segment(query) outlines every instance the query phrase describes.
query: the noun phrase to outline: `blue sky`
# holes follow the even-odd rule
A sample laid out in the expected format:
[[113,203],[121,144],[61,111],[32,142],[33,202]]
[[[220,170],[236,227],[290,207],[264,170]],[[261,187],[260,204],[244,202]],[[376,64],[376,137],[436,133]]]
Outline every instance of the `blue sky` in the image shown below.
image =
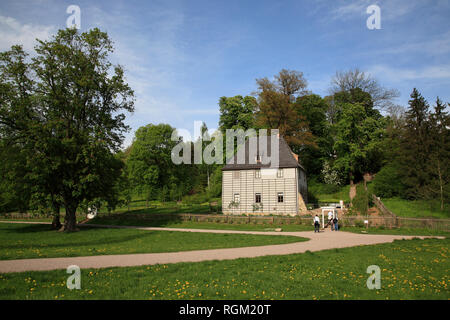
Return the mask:
[[[65,9],[73,3],[81,8],[81,31],[96,27],[108,32],[115,44],[116,50],[111,60],[125,66],[127,79],[136,94],[136,111],[126,120],[133,130],[127,135],[125,144],[129,144],[136,129],[149,123],[168,123],[175,127],[193,131],[194,120],[204,121],[211,128],[217,128],[219,116],[218,100],[220,96],[248,95],[255,91],[255,78],[271,77],[283,68],[302,71],[308,81],[308,89],[323,96],[327,94],[331,78],[337,71],[357,67],[371,74],[385,87],[398,89],[402,95],[395,102],[406,106],[412,87],[417,87],[431,105],[437,96],[450,103],[450,0],[427,1],[406,0],[374,1],[370,0],[342,1],[309,0],[305,1],[212,1],[153,1],[61,1],[57,0],[11,1],[0,0],[0,51],[7,50],[12,44],[21,43],[29,52],[34,47],[34,38],[47,39],[58,29],[65,27],[68,16]],[[375,3],[381,8],[381,30],[368,30],[366,7]]]

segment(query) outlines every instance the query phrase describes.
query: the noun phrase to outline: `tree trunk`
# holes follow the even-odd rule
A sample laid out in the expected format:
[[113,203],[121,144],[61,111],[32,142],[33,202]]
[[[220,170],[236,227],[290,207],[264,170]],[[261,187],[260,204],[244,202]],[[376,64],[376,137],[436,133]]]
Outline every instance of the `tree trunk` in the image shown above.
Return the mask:
[[51,227],[52,230],[59,230],[62,226],[61,222],[60,221],[60,205],[55,203],[52,206],[53,211],[52,215],[53,217]]
[[350,205],[352,205],[352,201],[356,193],[356,188],[354,184],[352,172],[349,172],[350,187],[349,194],[350,201]]
[[77,204],[72,203],[70,202],[66,202],[65,204],[66,212],[64,229],[63,230],[67,232],[74,232],[79,230],[76,227],[76,214]]
[[443,188],[443,182],[442,175],[440,167],[440,162],[438,158],[438,173],[439,179],[440,193],[441,211],[445,210],[444,209],[444,205]]

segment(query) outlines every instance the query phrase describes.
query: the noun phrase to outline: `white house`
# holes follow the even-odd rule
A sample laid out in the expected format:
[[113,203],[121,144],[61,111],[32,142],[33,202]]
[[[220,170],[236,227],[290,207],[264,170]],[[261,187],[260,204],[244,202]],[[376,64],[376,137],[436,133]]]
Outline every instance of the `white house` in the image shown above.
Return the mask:
[[302,212],[306,212],[307,192],[306,172],[299,162],[297,155],[293,153],[283,137],[278,136],[279,157],[278,166],[272,169],[269,164],[264,164],[263,157],[271,157],[271,138],[267,135],[267,155],[258,148],[255,159],[249,159],[249,147],[251,139],[259,139],[255,137],[247,139],[245,143],[245,163],[238,164],[237,155],[230,159],[222,169],[223,173],[222,184],[222,210],[224,214],[281,215],[297,215]]

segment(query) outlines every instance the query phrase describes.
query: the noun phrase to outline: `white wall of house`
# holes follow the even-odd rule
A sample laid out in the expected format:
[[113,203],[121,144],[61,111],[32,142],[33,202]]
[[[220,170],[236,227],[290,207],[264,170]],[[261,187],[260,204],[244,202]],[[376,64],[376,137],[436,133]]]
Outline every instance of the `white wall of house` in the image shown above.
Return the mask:
[[[239,170],[223,171],[222,196],[222,210],[224,214],[244,214],[267,215],[271,214],[282,215],[294,215],[298,214],[299,206],[299,194],[300,188],[306,188],[306,177],[303,171],[296,168],[283,168],[281,178],[277,173],[277,169],[261,169],[259,174],[254,175],[256,170]],[[239,200],[239,205],[229,207],[229,204],[235,199]],[[261,203],[256,203],[256,194],[260,194]],[[279,195],[283,196],[283,202],[278,201]],[[254,209],[254,205],[261,207]],[[299,171],[303,174],[299,176]]]

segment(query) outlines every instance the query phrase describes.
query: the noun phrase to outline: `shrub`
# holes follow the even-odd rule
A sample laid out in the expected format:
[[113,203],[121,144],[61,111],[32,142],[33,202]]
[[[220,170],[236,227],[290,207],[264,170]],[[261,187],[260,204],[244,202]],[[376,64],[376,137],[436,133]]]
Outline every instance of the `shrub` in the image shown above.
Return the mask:
[[352,202],[353,206],[354,209],[362,215],[366,215],[368,210],[369,200],[369,194],[367,190],[366,191],[363,184],[359,184],[356,189],[357,193]]
[[372,183],[374,192],[377,196],[387,198],[391,198],[397,196],[403,196],[406,189],[405,185],[401,182],[400,170],[397,165],[393,164],[389,164],[384,167],[376,174],[375,178]]
[[339,171],[335,169],[331,166],[329,161],[325,161],[321,172],[323,179],[324,182],[328,185],[334,185],[336,186],[341,185],[343,180]]
[[189,196],[185,196],[183,199],[183,203],[190,205],[195,204],[201,204],[209,201],[209,197],[208,194],[204,193],[198,193]]
[[355,227],[362,228],[365,226],[363,221],[359,220],[358,220],[356,221],[355,222]]

